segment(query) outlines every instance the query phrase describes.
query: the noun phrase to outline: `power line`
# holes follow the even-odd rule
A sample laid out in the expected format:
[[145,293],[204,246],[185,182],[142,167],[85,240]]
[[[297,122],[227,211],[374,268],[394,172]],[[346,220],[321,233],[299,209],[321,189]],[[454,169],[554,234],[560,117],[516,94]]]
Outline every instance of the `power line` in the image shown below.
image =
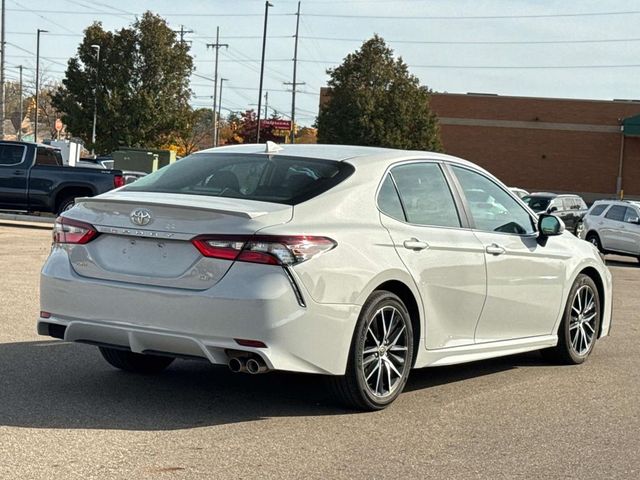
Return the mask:
[[[204,12],[194,13],[168,12],[158,13],[156,14],[164,17],[262,17],[262,14],[258,13],[208,13]],[[100,11],[78,11],[46,10],[42,9],[37,11],[45,14],[68,15],[101,15],[122,16],[121,13]],[[26,8],[14,1],[13,3],[21,7],[20,9],[12,8],[7,8],[6,11],[19,12],[28,11],[32,13],[36,12]],[[280,13],[272,15],[276,16],[292,16],[292,13]]]
[[[446,45],[510,45],[549,44],[573,44],[606,43],[615,43],[636,42],[640,41],[640,37],[634,38],[597,39],[556,40],[550,40],[512,41],[508,40],[504,41],[483,41],[479,40],[463,41],[433,40],[394,40],[386,39],[387,43],[410,44],[423,44]],[[300,39],[305,39],[327,41],[350,42],[363,42],[367,39],[357,38],[321,37],[311,36],[301,36]]]
[[[596,65],[436,65],[427,65],[407,64],[408,67],[413,68],[448,69],[588,69],[592,68],[596,69],[605,68],[635,68],[640,67],[640,64],[618,64]],[[299,62],[307,63],[328,64],[340,64],[342,61],[323,61],[306,60],[300,59]]]
[[506,15],[454,16],[428,16],[412,15],[408,16],[374,15],[344,14],[307,13],[303,16],[310,17],[352,19],[374,19],[395,20],[489,20],[512,19],[533,19],[556,18],[581,17],[609,16],[628,15],[640,14],[640,11],[630,11],[587,12],[573,13],[549,14],[532,14]]

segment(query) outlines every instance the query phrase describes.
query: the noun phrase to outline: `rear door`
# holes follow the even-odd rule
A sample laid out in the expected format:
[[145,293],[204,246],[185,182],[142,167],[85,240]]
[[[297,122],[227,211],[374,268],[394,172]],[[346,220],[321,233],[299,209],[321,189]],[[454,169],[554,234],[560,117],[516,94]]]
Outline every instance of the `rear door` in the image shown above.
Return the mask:
[[30,159],[27,159],[27,146],[18,144],[0,144],[0,208],[12,210],[28,210],[28,175],[30,164]]
[[455,200],[440,163],[426,161],[403,164],[392,168],[385,178],[380,190],[378,200],[382,223],[388,230],[399,255],[416,282],[422,299],[426,320],[426,347],[432,349],[472,344],[474,340],[474,332],[486,296],[486,277],[483,247],[467,225],[467,221]]
[[475,334],[475,343],[481,343],[551,334],[561,307],[565,273],[565,260],[573,253],[563,249],[559,239],[549,238],[545,246],[538,244],[534,218],[502,187],[481,172],[463,166],[451,166],[462,192],[482,190],[501,206],[500,213],[488,213],[486,209],[472,203],[467,203],[474,225],[474,232],[484,248],[487,272],[487,298]]
[[606,212],[602,221],[602,224],[599,229],[602,245],[604,249],[613,251],[626,252],[626,242],[627,243],[623,237],[623,229],[625,228],[624,219],[626,211],[626,207],[622,205],[613,205]]
[[624,219],[623,218],[624,225],[621,236],[624,243],[625,252],[640,256],[640,225],[637,224],[640,221],[638,212],[635,207],[626,207]]

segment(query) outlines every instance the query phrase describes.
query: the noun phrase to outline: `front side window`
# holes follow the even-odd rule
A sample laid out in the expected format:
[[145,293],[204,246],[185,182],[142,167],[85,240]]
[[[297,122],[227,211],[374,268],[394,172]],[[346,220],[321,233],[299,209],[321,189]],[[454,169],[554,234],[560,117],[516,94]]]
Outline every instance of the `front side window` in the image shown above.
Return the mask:
[[562,204],[563,210],[571,210],[576,208],[576,206],[575,201],[571,198],[566,197],[562,199]]
[[605,218],[616,221],[623,221],[626,211],[626,207],[617,205],[613,205],[610,209],[605,216]]
[[458,179],[463,190],[477,229],[485,231],[518,234],[531,234],[536,231],[531,217],[524,208],[520,205],[504,190],[490,179],[476,172],[457,166],[452,167]]
[[608,206],[607,204],[600,204],[595,206],[590,210],[589,215],[592,216],[600,216]]
[[21,145],[16,145],[7,144],[3,145],[0,145],[0,166],[4,165],[6,166],[13,165],[17,165],[22,163],[24,154],[26,147]]
[[390,171],[396,183],[404,211],[408,222],[417,225],[449,227],[460,227],[461,224],[453,196],[442,171],[437,163],[415,163],[397,166]]
[[293,205],[317,196],[335,186],[350,176],[356,169],[346,162],[339,162],[306,158],[281,156],[271,157],[263,154],[195,153],[138,180],[134,183],[126,186],[123,190],[132,191],[201,195],[206,196],[235,198]]

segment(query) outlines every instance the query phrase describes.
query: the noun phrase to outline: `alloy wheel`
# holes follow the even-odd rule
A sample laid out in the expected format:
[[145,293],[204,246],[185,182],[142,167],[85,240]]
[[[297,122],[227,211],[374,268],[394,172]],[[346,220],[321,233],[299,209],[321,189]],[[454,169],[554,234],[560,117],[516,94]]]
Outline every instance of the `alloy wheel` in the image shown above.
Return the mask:
[[597,312],[595,297],[595,293],[589,285],[582,285],[576,292],[572,302],[569,326],[569,332],[571,347],[576,354],[580,356],[586,355],[589,351],[594,340],[596,332]]
[[408,347],[407,318],[399,310],[392,306],[386,306],[377,310],[368,323],[362,354],[362,371],[369,393],[376,397],[385,397],[394,393],[398,386],[402,384],[402,380],[410,366],[409,351]]

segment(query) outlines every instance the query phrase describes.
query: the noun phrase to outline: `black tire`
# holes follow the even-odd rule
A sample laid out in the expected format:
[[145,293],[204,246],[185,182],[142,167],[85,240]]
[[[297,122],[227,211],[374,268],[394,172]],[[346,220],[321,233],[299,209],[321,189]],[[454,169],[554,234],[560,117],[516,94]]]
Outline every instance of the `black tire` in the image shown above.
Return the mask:
[[[601,318],[600,301],[598,290],[593,280],[585,274],[579,274],[570,291],[562,320],[558,332],[558,344],[554,347],[540,351],[546,359],[560,364],[582,364],[592,352],[596,342],[600,327]],[[585,290],[589,292],[587,296],[583,297],[585,311],[578,315],[575,304],[578,291],[581,295]],[[593,300],[593,308],[588,308],[589,301],[587,299],[590,294]],[[576,335],[584,340],[584,349],[582,341],[576,342]],[[587,334],[592,335],[587,346]],[[594,321],[585,321],[592,316]],[[571,330],[576,331],[572,336]],[[580,348],[576,347],[579,343]]]
[[111,365],[122,370],[135,373],[148,374],[159,373],[168,367],[174,361],[173,357],[152,355],[140,354],[125,350],[105,347],[99,347],[100,352],[106,361]]
[[[393,293],[386,291],[376,291],[371,295],[362,308],[354,333],[345,375],[327,378],[334,392],[340,402],[351,408],[367,411],[383,410],[396,399],[402,391],[408,378],[413,362],[414,343],[413,330],[410,316],[402,300]],[[378,380],[370,380],[376,385],[370,386],[366,377],[367,373]],[[365,360],[365,348],[370,351]],[[380,325],[385,326],[384,331],[380,331]],[[380,343],[374,335],[380,335]],[[386,327],[388,320],[388,331]]]
[[597,233],[593,232],[589,232],[586,237],[586,241],[590,242],[591,243],[597,248],[599,252],[604,253],[601,242]]
[[75,204],[75,198],[77,197],[71,196],[70,197],[66,197],[61,200],[58,206],[56,213],[59,215],[68,210],[72,208]]

